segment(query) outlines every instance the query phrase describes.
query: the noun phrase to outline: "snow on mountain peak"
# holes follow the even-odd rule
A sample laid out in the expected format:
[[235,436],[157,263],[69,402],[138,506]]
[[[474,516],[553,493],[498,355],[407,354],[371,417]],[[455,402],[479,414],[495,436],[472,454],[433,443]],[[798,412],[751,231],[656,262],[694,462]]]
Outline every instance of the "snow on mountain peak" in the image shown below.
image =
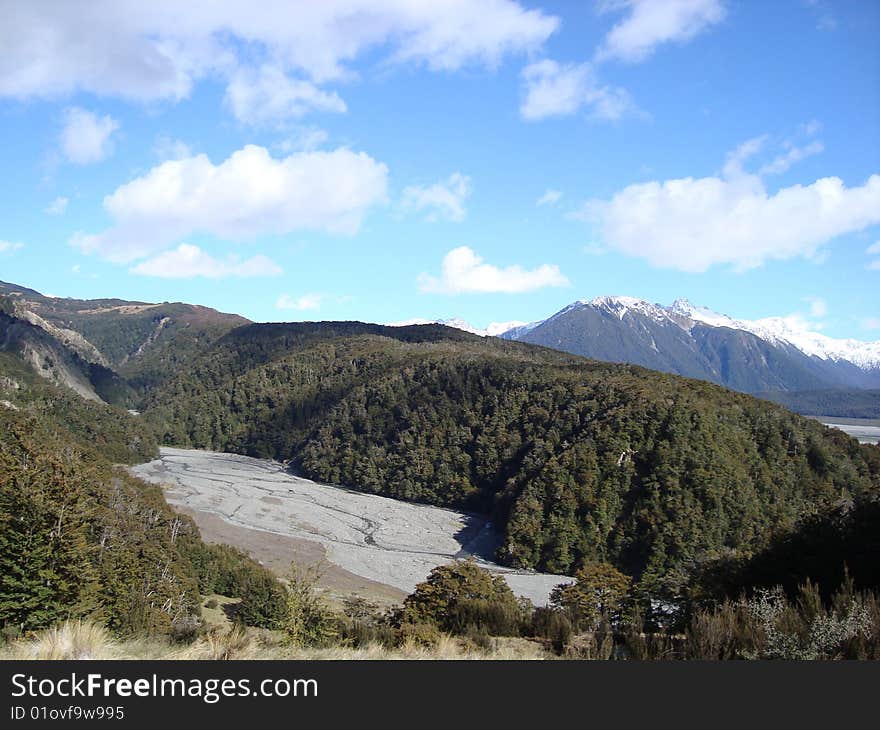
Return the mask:
[[506,322],[492,322],[484,329],[478,328],[461,318],[455,317],[446,319],[431,319],[417,318],[387,323],[387,326],[400,327],[414,325],[440,324],[484,337],[489,336],[498,336],[512,329],[527,326],[525,322],[514,320]]
[[867,342],[851,339],[836,339],[809,329],[809,323],[797,316],[770,317],[752,321],[742,321],[743,328],[765,339],[776,342],[782,341],[793,346],[806,354],[826,360],[851,362],[858,367],[866,370],[880,368],[880,341]]
[[549,319],[554,319],[574,309],[589,307],[601,309],[615,315],[622,321],[629,311],[647,316],[656,321],[669,321],[690,331],[698,322],[713,327],[724,327],[748,332],[773,344],[793,347],[807,355],[825,360],[849,362],[864,370],[880,368],[880,342],[865,342],[852,339],[835,339],[811,329],[811,324],[802,317],[796,315],[785,317],[769,317],[756,320],[736,319],[704,307],[694,305],[686,298],[678,298],[668,307],[627,296],[602,296],[589,300],[579,300],[561,310]]
[[498,336],[507,333],[509,339],[517,339],[537,326],[575,310],[590,307],[603,310],[623,321],[628,313],[640,314],[658,322],[668,321],[689,331],[698,323],[713,327],[724,327],[748,332],[775,345],[790,346],[809,356],[825,360],[849,362],[862,369],[869,370],[880,368],[880,341],[866,342],[850,339],[835,339],[810,329],[810,322],[796,315],[785,317],[770,317],[754,320],[737,319],[694,304],[684,298],[677,299],[667,307],[630,296],[609,296],[605,295],[589,300],[579,300],[567,306],[546,320],[529,323],[518,321],[491,323],[483,330],[460,318],[442,319],[413,319],[390,323],[390,327],[420,324],[442,324],[482,336]]
[[699,307],[692,304],[687,299],[681,298],[676,300],[667,310],[673,313],[684,316],[696,322],[700,322],[715,327],[728,327],[736,329],[742,329],[737,326],[737,322],[726,315],[718,313],[704,307]]
[[588,301],[583,300],[578,303],[604,309],[614,314],[621,320],[628,312],[633,311],[650,317],[656,320],[665,319],[666,315],[663,307],[634,297],[616,295],[618,296],[601,296]]

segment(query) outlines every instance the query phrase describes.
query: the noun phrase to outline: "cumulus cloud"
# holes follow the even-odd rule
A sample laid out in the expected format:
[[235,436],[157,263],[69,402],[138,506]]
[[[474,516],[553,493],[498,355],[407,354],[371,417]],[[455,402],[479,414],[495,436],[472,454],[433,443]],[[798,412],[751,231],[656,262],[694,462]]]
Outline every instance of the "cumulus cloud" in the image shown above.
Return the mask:
[[693,272],[704,271],[714,265],[730,265],[739,270],[757,267],[768,261],[815,256],[832,238],[880,223],[880,175],[872,175],[863,185],[848,187],[837,177],[822,178],[808,185],[794,185],[769,193],[761,177],[745,174],[729,178],[722,177],[684,178],[629,185],[606,200],[590,200],[574,215],[593,224],[604,244],[626,254],[646,259],[655,266]]
[[292,78],[278,66],[266,64],[257,69],[240,69],[233,74],[226,91],[225,101],[239,121],[251,125],[282,124],[291,119],[299,118],[312,111],[334,112],[338,113],[347,111],[345,103],[335,92],[326,92],[308,80]]
[[0,240],[0,254],[10,254],[14,252],[23,248],[24,244],[20,242],[15,242],[4,240]]
[[45,209],[45,213],[52,215],[60,215],[64,213],[69,202],[68,197],[60,196],[54,199]]
[[324,298],[324,295],[316,293],[307,293],[295,298],[285,293],[279,296],[276,302],[276,308],[280,310],[293,310],[302,311],[315,310],[319,309]]
[[404,210],[423,212],[429,222],[445,219],[456,222],[461,222],[465,217],[466,213],[465,202],[471,192],[471,181],[469,177],[456,171],[446,179],[427,186],[412,185],[405,188],[402,193],[401,206]]
[[527,270],[517,265],[501,268],[487,263],[471,249],[465,245],[448,252],[443,260],[441,274],[439,278],[423,273],[417,279],[421,291],[427,293],[453,294],[466,293],[522,293],[546,287],[555,287],[568,286],[569,282],[556,265],[544,264],[532,270]]
[[605,12],[624,10],[628,11],[626,16],[609,31],[597,52],[597,59],[602,60],[614,59],[632,63],[642,61],[651,56],[657,47],[666,43],[683,43],[692,39],[706,29],[721,22],[727,16],[723,0],[605,0],[599,6]]
[[278,265],[265,256],[257,255],[242,261],[236,255],[230,255],[224,259],[215,258],[195,245],[183,243],[175,249],[161,253],[138,264],[130,269],[131,273],[164,278],[192,278],[201,277],[213,279],[219,279],[231,277],[244,278],[272,276],[280,275],[283,271]]
[[77,107],[67,108],[60,138],[61,151],[70,162],[81,165],[98,162],[109,156],[112,151],[112,134],[119,129],[119,123],[109,115],[99,116],[87,110]]
[[[179,100],[188,97],[196,83],[210,76],[235,80],[247,57],[260,59],[293,76],[285,81],[278,98],[272,97],[273,112],[292,112],[318,104],[340,106],[334,95],[299,85],[293,78],[319,85],[352,77],[351,62],[367,53],[380,64],[422,64],[433,70],[455,70],[469,64],[496,65],[505,55],[535,51],[559,28],[559,19],[539,10],[527,9],[514,0],[432,0],[335,0],[331,2],[294,2],[271,0],[261,3],[257,13],[251,0],[199,3],[174,0],[99,0],[85,3],[47,0],[14,4],[5,14],[0,29],[0,98],[64,97],[80,92],[144,101]],[[263,88],[255,98],[269,98]],[[234,88],[231,108],[236,109]]]
[[590,63],[572,64],[562,64],[550,59],[545,59],[529,65],[522,71],[523,97],[520,107],[520,116],[527,121],[535,121],[550,117],[571,116],[585,107],[593,117],[612,120],[617,119],[634,110],[635,106],[627,92],[622,89],[599,85]]
[[366,211],[386,199],[388,168],[367,155],[342,148],[332,151],[303,152],[275,160],[263,146],[247,145],[216,165],[205,154],[164,162],[143,175],[121,186],[103,200],[104,208],[115,222],[115,227],[98,234],[76,233],[69,242],[84,253],[95,254],[112,261],[126,263],[146,256],[193,234],[207,234],[227,240],[251,239],[265,234],[282,234],[300,230],[312,230],[338,234],[356,234]]
[[562,192],[557,190],[548,189],[536,200],[536,206],[553,205],[559,202],[562,196]]

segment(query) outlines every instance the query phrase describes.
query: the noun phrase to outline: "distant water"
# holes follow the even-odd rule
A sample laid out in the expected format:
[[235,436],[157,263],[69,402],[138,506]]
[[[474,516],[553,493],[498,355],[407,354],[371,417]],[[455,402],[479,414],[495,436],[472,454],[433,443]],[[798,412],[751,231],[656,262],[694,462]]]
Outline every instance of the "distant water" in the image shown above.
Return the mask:
[[856,438],[862,443],[876,444],[880,443],[880,419],[864,419],[842,418],[825,416],[821,416],[816,419],[828,426],[839,429]]

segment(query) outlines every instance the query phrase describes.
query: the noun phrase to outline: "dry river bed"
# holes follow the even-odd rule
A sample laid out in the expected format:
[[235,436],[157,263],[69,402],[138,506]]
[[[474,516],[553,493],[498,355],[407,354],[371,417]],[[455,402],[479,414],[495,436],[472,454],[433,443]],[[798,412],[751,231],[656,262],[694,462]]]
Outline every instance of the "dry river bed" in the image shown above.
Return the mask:
[[[315,482],[290,474],[281,463],[225,453],[162,447],[159,459],[131,468],[135,476],[163,486],[168,503],[193,516],[204,533],[206,528],[216,531],[217,518],[231,529],[221,532],[226,541],[248,551],[263,563],[272,563],[266,547],[278,544],[278,538],[302,546],[323,547],[323,558],[338,569],[336,579],[339,586],[339,576],[360,577],[367,583],[408,593],[437,566],[465,556],[473,556],[482,567],[503,575],[515,594],[528,598],[536,605],[546,605],[553,586],[571,579],[562,576],[507,569],[487,560],[499,538],[484,517],[443,508],[410,503]],[[348,581],[349,587],[357,587],[356,582]],[[259,541],[260,534],[271,539]]]

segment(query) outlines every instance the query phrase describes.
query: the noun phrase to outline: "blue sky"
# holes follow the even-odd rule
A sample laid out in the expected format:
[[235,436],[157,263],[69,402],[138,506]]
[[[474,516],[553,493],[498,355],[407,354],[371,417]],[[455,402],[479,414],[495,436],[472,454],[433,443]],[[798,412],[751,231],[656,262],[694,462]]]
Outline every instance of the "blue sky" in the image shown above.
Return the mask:
[[378,321],[460,316],[475,324],[544,318],[574,300],[621,293],[667,304],[679,296],[740,318],[788,315],[831,336],[878,339],[880,325],[880,3],[865,1],[604,0],[600,2],[341,0],[332,3],[220,2],[201,8],[166,2],[0,2],[6,22],[0,30],[0,166],[0,277],[53,295],[198,302],[258,320],[347,319]]

